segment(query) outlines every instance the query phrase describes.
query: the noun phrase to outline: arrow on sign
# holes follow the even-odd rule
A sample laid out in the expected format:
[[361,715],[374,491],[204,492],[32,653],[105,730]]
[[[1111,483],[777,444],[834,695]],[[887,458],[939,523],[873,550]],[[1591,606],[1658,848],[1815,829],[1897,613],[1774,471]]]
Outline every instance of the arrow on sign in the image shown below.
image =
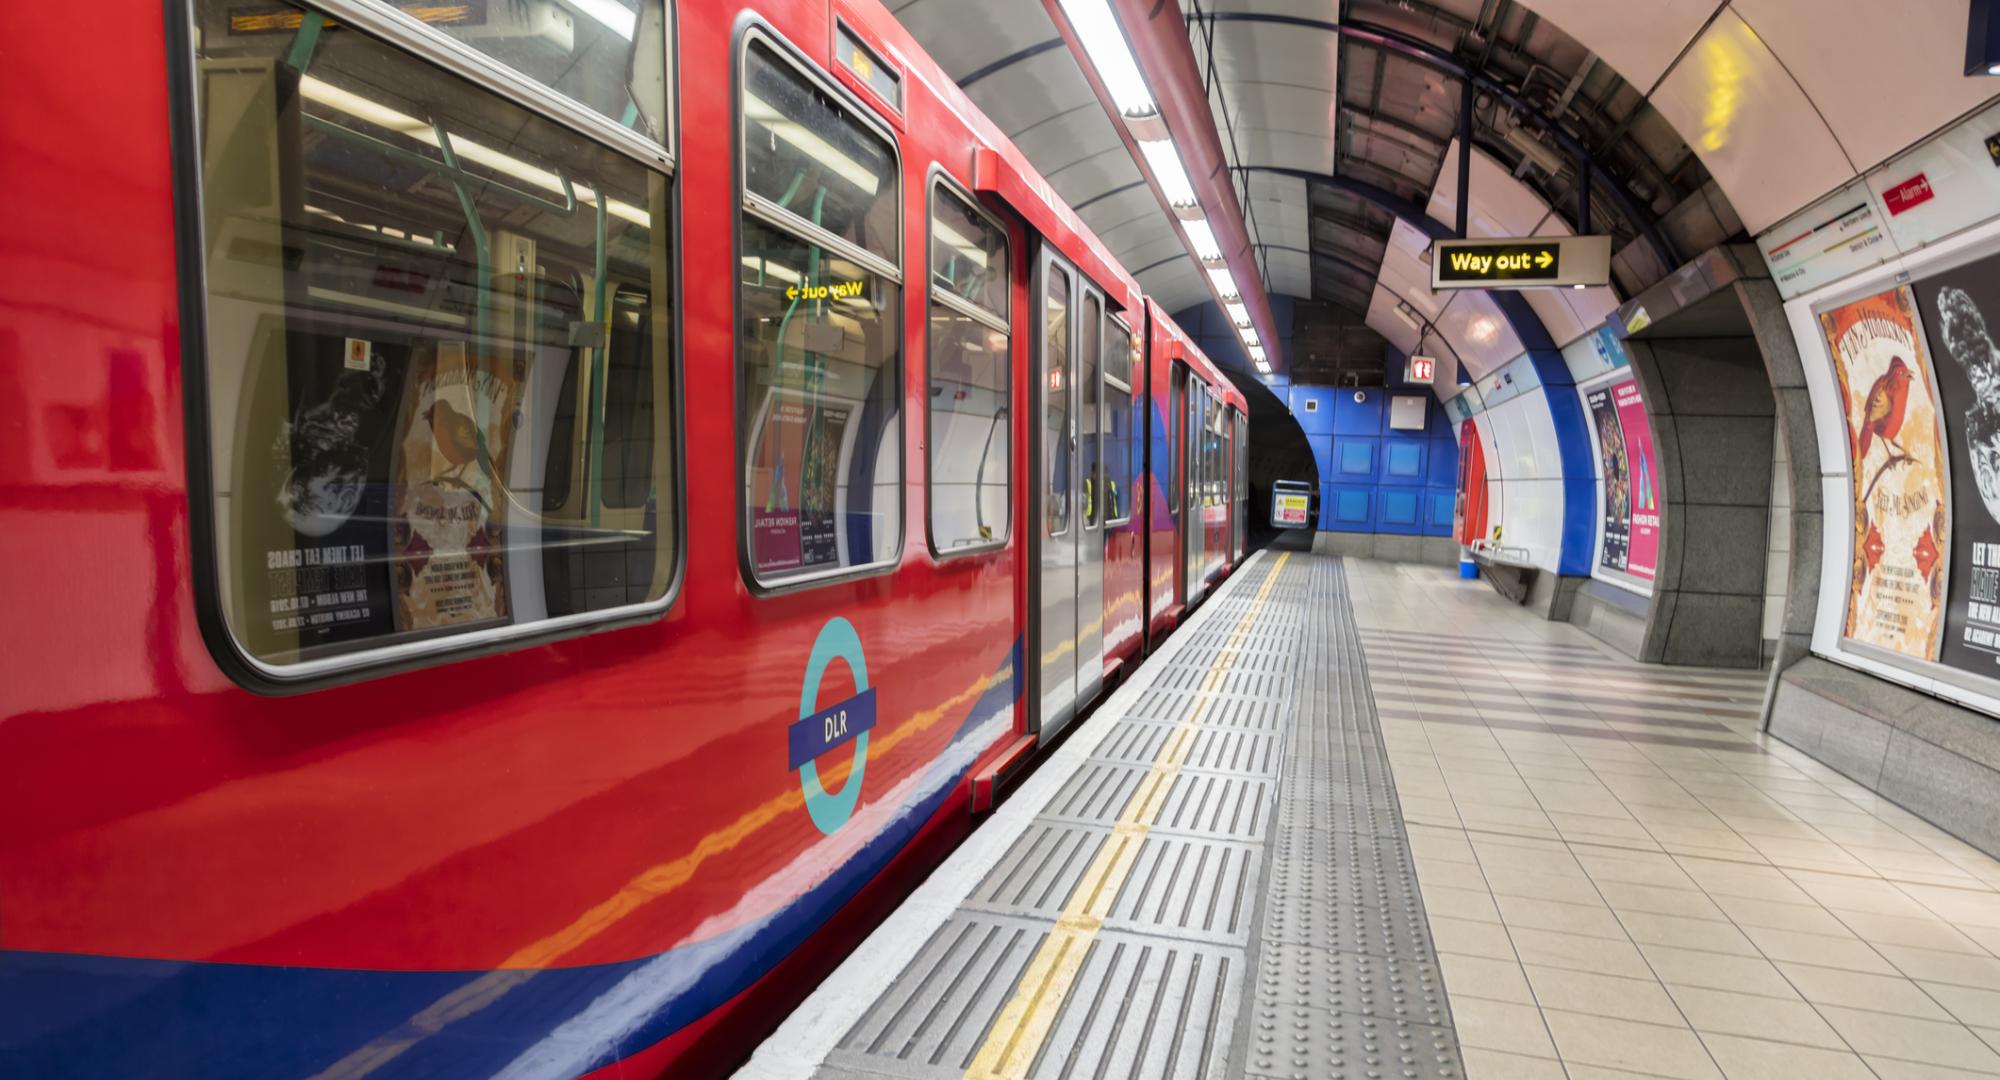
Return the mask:
[[1555,261],[1553,254],[1547,250],[1543,250],[1538,255],[1536,263],[1537,267],[1541,269],[1548,269]]

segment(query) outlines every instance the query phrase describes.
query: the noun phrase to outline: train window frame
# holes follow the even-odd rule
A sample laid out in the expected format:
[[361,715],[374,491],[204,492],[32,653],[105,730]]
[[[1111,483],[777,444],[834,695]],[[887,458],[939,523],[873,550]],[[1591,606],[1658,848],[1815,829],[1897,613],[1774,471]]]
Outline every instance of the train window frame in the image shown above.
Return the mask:
[[[678,178],[679,91],[678,0],[664,0],[664,140],[654,140],[523,71],[435,28],[383,0],[284,0],[291,5],[316,9],[341,23],[429,61],[533,112],[571,127],[583,135]],[[193,0],[173,0],[175,6],[193,16]]]
[[[732,47],[731,98],[731,250],[732,296],[730,360],[736,403],[732,406],[736,445],[732,445],[737,558],[744,585],[758,598],[775,598],[852,581],[894,574],[902,564],[909,528],[907,429],[909,283],[905,269],[909,257],[905,159],[896,129],[866,99],[845,86],[770,23],[751,15],[739,21]],[[765,228],[835,252],[893,283],[900,292],[890,314],[897,322],[895,360],[882,375],[894,389],[897,528],[887,558],[766,580],[755,567],[748,481],[750,468],[741,408],[747,391],[742,353],[743,281],[739,268],[745,255],[745,224],[752,219]],[[852,119],[887,144],[893,164],[890,173],[896,185],[894,258],[890,259],[789,212],[748,188],[748,113],[745,102],[751,50],[760,46],[768,50],[773,61],[844,107]]]
[[[1127,423],[1125,442],[1125,458],[1121,477],[1132,490],[1126,492],[1119,508],[1124,512],[1122,516],[1106,518],[1103,524],[1107,529],[1130,524],[1135,514],[1136,493],[1139,489],[1134,463],[1137,457],[1135,445],[1138,440],[1137,425],[1130,414],[1136,409],[1137,397],[1134,385],[1119,380],[1110,374],[1110,366],[1100,360],[1102,379],[1106,386],[1118,389],[1126,395]],[[1122,315],[1106,313],[1107,328],[1114,326],[1122,331],[1121,340],[1131,354],[1131,363],[1128,369],[1132,382],[1136,384],[1141,358],[1130,327]],[[1109,416],[1110,393],[1104,393],[1101,399]],[[1108,460],[1104,472],[1109,476]]]
[[658,213],[668,231],[662,271],[670,278],[664,300],[672,316],[656,366],[663,367],[667,401],[660,409],[667,460],[657,478],[659,513],[671,514],[671,526],[659,535],[666,566],[662,593],[651,600],[506,625],[438,633],[286,664],[258,657],[232,623],[222,560],[224,529],[217,503],[217,423],[212,411],[210,294],[213,283],[205,238],[206,215],[197,0],[172,0],[164,18],[177,296],[193,606],[199,631],[217,667],[242,689],[268,696],[290,696],[660,621],[682,598],[688,563],[684,341],[683,186],[676,151],[680,109],[677,0],[663,0],[664,140],[659,142],[612,121],[588,105],[377,0],[286,0],[291,6],[328,17],[416,65],[453,79],[658,174],[664,189]]
[[[1085,349],[1093,356],[1091,365],[1095,370],[1089,379],[1074,380],[1072,394],[1076,432],[1076,454],[1083,456],[1088,448],[1096,450],[1088,468],[1079,467],[1083,530],[1087,534],[1103,529],[1101,493],[1103,470],[1103,424],[1104,416],[1103,347],[1104,327],[1109,311],[1108,299],[1092,285],[1085,290],[1083,310],[1088,313],[1082,321],[1077,338],[1079,345],[1076,368],[1081,369]],[[1086,434],[1083,430],[1082,419],[1088,413],[1096,429]],[[1077,390],[1088,389],[1088,405],[1083,402]]]
[[[978,199],[938,164],[932,164],[927,176],[924,251],[926,329],[923,335],[924,383],[924,479],[926,543],[934,560],[941,562],[965,557],[986,554],[1006,548],[1012,540],[1013,512],[1018,480],[1014,467],[1013,427],[1015,407],[1015,333],[1011,321],[1017,247],[1007,223],[980,203]],[[1007,336],[1004,414],[1009,433],[1008,476],[1006,487],[1006,524],[992,540],[944,549],[937,544],[934,487],[936,446],[931,389],[933,347],[928,322],[933,304],[941,305]],[[951,198],[998,230],[1004,239],[1007,264],[1006,288],[1000,293],[1004,311],[995,313],[940,286],[931,263],[939,199]]]

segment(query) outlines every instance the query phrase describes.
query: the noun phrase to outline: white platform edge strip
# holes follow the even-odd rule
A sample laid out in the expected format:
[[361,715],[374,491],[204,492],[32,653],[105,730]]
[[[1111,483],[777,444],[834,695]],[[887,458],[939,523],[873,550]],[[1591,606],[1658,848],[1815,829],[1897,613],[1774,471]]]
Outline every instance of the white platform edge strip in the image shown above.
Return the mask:
[[807,1080],[841,1039],[964,902],[1053,797],[1108,737],[1116,718],[1157,682],[1165,665],[1184,649],[1194,630],[1216,617],[1221,601],[1244,583],[1244,572],[1268,553],[1261,549],[1250,556],[1154,654],[1086,720],[1048,760],[1001,804],[782,1024],[735,1075],[740,1080]]

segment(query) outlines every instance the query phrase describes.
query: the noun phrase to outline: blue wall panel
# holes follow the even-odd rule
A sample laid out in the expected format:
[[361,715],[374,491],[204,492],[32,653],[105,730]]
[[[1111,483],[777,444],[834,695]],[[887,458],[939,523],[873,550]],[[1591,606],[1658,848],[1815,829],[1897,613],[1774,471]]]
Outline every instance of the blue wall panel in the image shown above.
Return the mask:
[[1380,509],[1378,517],[1378,528],[1380,532],[1407,535],[1418,535],[1422,529],[1422,488],[1385,488],[1380,491]]
[[1442,491],[1430,489],[1426,492],[1429,505],[1429,510],[1424,531],[1427,536],[1450,536],[1455,519],[1456,499],[1455,491]]
[[1377,436],[1384,432],[1386,423],[1385,408],[1388,395],[1380,389],[1327,389],[1333,398],[1334,414],[1334,432],[1339,435]]
[[1308,436],[1332,434],[1334,428],[1334,404],[1338,390],[1329,387],[1293,385],[1290,389],[1290,407],[1301,428]]
[[1421,484],[1425,478],[1425,440],[1396,438],[1385,441],[1384,450],[1383,475],[1385,483],[1398,483]]
[[1344,483],[1356,483],[1373,480],[1376,476],[1377,456],[1377,440],[1361,438],[1338,438],[1333,439],[1335,467],[1333,477]]

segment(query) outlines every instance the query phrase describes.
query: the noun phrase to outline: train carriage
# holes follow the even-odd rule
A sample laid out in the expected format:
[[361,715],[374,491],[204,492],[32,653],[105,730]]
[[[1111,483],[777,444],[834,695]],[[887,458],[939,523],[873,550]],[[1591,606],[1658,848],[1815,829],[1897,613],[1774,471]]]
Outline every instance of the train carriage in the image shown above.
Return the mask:
[[0,12],[11,41],[88,41],[89,49],[25,50],[2,78],[19,101],[0,133],[9,214],[0,419],[18,452],[0,458],[6,594],[25,600],[0,652],[0,1073],[27,1075],[708,1075],[734,1060],[1029,763],[1242,558],[1243,398],[874,0],[474,0],[459,4],[179,0],[90,15],[29,3]]

